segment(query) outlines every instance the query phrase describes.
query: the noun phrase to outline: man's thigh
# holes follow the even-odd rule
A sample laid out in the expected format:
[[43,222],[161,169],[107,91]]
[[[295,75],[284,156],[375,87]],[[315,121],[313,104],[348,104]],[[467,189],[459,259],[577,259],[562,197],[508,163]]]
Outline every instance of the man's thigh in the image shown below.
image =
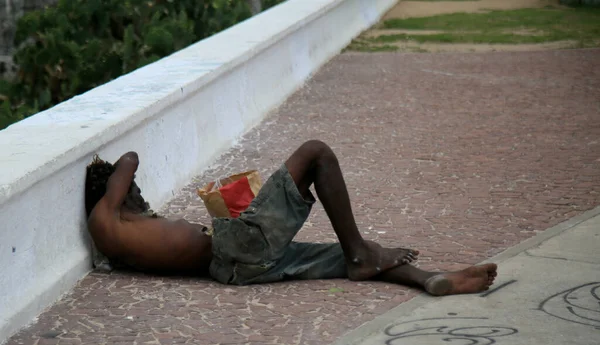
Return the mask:
[[281,267],[285,279],[300,279],[304,280],[319,279],[347,278],[347,268],[343,251],[339,243],[318,243],[292,242],[281,261],[278,263],[277,267]]
[[271,175],[246,211],[242,212],[238,219],[224,218],[217,218],[213,220],[213,262],[211,271],[214,278],[220,281],[235,284],[234,280],[249,281],[255,276],[264,274],[277,264],[284,256],[293,239],[301,228],[309,215],[315,200],[312,196],[307,200],[299,192],[285,165]]
[[303,225],[308,217],[315,201],[313,196],[309,195],[307,199],[301,195],[286,166],[282,165],[276,172],[271,175],[257,196],[251,203],[248,209],[240,215],[240,220],[260,229],[269,246],[268,260],[279,260],[284,254],[287,248]]
[[286,249],[284,256],[277,261],[260,265],[251,265],[240,263],[235,264],[233,270],[234,274],[229,284],[241,285],[258,284],[278,282],[288,280],[301,280],[324,279],[347,278],[347,269],[343,252],[339,243],[314,243],[292,242]]

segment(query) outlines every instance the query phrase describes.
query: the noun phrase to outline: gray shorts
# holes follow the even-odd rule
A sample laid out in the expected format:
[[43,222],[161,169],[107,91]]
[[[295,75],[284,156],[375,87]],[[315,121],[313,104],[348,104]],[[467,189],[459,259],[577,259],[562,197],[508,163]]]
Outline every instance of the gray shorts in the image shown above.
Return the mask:
[[213,258],[210,268],[210,273],[213,278],[224,284],[243,285],[274,282],[291,279],[326,279],[347,277],[345,259],[339,242],[325,244],[294,242],[293,239],[308,217],[315,200],[312,194],[307,201],[300,194],[285,165],[282,165],[267,181],[245,212],[241,213],[239,218],[214,218],[213,223]]

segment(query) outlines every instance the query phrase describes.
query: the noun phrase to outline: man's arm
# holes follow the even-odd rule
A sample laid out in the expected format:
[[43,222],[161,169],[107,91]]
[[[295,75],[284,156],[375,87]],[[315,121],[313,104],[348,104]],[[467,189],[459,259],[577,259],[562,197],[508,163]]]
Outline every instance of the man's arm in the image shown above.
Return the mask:
[[109,208],[119,210],[126,197],[139,164],[138,156],[136,152],[128,152],[122,156],[115,165],[116,168],[114,173],[109,177],[107,184],[107,191],[104,197]]

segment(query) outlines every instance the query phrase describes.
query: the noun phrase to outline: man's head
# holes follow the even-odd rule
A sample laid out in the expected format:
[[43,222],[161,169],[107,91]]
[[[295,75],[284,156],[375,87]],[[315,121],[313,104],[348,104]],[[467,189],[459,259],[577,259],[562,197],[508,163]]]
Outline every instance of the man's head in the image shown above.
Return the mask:
[[[91,164],[87,166],[85,193],[85,204],[87,217],[89,217],[93,209],[100,199],[105,195],[107,188],[107,183],[110,176],[114,173],[117,166],[102,160],[96,155]],[[148,213],[151,217],[158,217],[150,208],[149,205],[144,199],[141,194],[141,190],[133,180],[127,195],[122,205],[127,211],[138,214]]]

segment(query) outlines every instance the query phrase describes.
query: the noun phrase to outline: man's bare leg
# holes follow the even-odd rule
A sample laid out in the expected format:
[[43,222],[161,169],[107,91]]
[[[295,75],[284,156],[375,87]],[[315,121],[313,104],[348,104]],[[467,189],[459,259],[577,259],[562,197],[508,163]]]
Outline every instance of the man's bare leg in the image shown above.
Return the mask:
[[497,265],[493,264],[486,264],[477,266],[473,266],[458,272],[427,272],[408,264],[393,268],[378,275],[373,279],[404,285],[414,286],[422,288],[432,295],[439,296],[458,294],[475,293],[487,290],[492,285],[497,274]]
[[329,146],[319,141],[307,141],[284,163],[303,197],[308,198],[309,194],[309,188],[313,183],[318,196],[329,218],[343,249],[348,267],[348,275],[351,280],[365,280],[394,267],[412,262],[417,258],[418,251],[400,248],[392,249],[383,248],[374,242],[364,240],[359,232],[354,218],[348,193],[337,158]]

